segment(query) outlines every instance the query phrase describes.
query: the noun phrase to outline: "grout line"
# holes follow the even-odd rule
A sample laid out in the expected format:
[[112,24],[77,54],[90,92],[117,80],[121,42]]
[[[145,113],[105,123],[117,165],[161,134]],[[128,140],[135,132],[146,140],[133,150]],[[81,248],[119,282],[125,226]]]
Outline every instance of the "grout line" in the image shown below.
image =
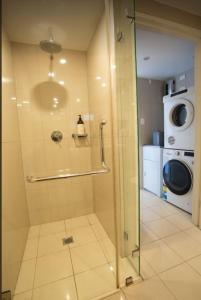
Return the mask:
[[[197,269],[196,269],[188,262],[191,260],[189,260],[185,262],[192,270],[193,268],[193,272],[194,270],[201,278],[201,273],[198,272]],[[200,254],[199,256],[201,256]],[[195,256],[195,258],[196,258],[196,257]]]
[[73,277],[73,274],[63,277],[60,278],[53,281],[51,281],[46,283],[40,284],[42,285],[36,286],[34,289],[33,287],[33,291],[37,289],[43,288],[43,287],[54,284],[55,283],[66,279],[69,278]]
[[39,245],[40,236],[41,224],[39,228],[38,239],[37,237],[38,241],[37,250],[36,255],[36,259],[35,257],[36,261],[35,266],[34,277],[32,289],[32,295],[31,300],[33,300],[34,291],[34,287],[36,274],[36,268],[38,259],[38,255]]
[[175,300],[179,300],[172,291],[165,283],[160,277],[161,276],[157,276],[160,281],[169,292],[174,298]]
[[[79,300],[78,288],[77,285],[75,277],[75,272],[72,258],[72,254],[71,251],[72,251],[71,247],[68,246],[69,250],[69,252],[72,268],[73,274],[73,278],[75,286],[75,287],[77,298]],[[66,234],[67,232],[67,226],[65,221]]]

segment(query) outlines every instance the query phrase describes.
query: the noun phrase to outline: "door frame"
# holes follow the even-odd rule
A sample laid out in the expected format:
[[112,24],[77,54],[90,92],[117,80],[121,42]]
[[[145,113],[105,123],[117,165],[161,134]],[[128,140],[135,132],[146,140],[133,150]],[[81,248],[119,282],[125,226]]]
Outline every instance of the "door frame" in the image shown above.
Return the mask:
[[196,115],[195,117],[196,121],[195,136],[195,149],[194,172],[194,178],[193,199],[193,203],[192,220],[195,225],[201,227],[201,164],[201,108],[201,85],[199,84],[201,81],[201,30],[160,18],[146,14],[140,13],[136,11],[135,17],[135,21],[136,25],[150,29],[155,30],[159,32],[166,33],[179,37],[188,38],[196,43],[195,56],[194,72],[195,76],[195,99],[196,97],[195,106]]

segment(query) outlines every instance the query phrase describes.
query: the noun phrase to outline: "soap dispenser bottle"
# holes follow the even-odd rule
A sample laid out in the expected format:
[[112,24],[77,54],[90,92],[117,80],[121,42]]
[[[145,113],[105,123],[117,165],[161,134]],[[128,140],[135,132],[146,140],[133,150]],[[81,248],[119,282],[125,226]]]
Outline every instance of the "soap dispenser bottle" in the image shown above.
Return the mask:
[[77,115],[79,116],[79,118],[77,122],[77,134],[80,135],[84,135],[85,133],[85,126],[83,121],[81,115]]

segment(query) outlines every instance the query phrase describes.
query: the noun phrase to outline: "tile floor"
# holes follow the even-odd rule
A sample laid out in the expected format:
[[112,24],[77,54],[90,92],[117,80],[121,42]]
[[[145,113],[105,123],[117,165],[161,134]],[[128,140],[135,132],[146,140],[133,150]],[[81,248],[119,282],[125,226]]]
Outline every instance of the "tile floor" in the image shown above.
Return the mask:
[[[14,300],[50,300],[54,299],[63,300],[82,300],[95,298],[100,295],[115,290],[114,263],[115,249],[94,214],[89,216],[38,226],[31,227],[17,286]],[[120,290],[112,295],[103,299],[107,300],[201,300],[201,231],[192,224],[190,215],[146,191],[142,191],[141,196],[141,271],[144,281]],[[65,247],[61,244],[61,239],[68,234],[73,235],[75,241],[72,245]],[[122,278],[130,272],[128,262],[124,259],[121,263],[124,268]]]
[[124,289],[110,297],[105,298],[105,300],[157,300],[201,300],[201,231],[192,224],[190,215],[186,213],[148,192],[142,190],[141,195],[141,273],[145,280],[137,284]]
[[[14,300],[71,300],[84,300],[93,299],[112,291],[116,290],[115,277],[115,249],[95,214],[89,215],[57,222],[34,226],[30,228],[29,234],[15,292]],[[126,258],[121,259],[121,274],[122,284],[127,276],[136,276],[132,268]],[[68,245],[63,245],[62,239],[67,236],[73,236],[74,242]]]

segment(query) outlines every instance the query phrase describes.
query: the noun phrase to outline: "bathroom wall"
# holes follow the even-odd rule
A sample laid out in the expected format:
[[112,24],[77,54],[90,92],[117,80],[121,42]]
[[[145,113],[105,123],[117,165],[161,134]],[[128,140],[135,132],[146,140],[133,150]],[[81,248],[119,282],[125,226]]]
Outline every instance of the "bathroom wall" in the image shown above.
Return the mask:
[[13,74],[11,50],[10,44],[4,32],[3,31],[2,46],[2,126],[2,198],[2,272],[3,276],[2,283],[2,291],[9,290],[14,291],[16,283],[25,246],[29,225],[29,221],[24,182],[24,175],[23,171],[19,129],[16,97]]
[[[22,151],[24,172],[25,176],[31,175],[38,176],[45,176],[67,172],[79,172],[91,169],[91,157],[90,134],[88,118],[88,102],[87,79],[86,56],[84,52],[64,50],[60,53],[55,55],[53,62],[53,67],[55,75],[52,79],[48,77],[49,67],[50,62],[48,53],[43,52],[39,46],[16,43],[12,43],[12,48],[14,56],[14,67],[16,80],[18,109],[22,146]],[[89,177],[78,178],[54,181],[31,183],[25,181],[30,220],[32,225],[56,221],[91,213],[93,209],[92,179]],[[77,114],[82,114],[85,120],[86,130],[89,135],[88,137],[80,140],[72,138],[72,134],[76,131]],[[63,139],[61,143],[57,144],[51,140],[51,133],[55,130],[60,130],[63,134]],[[67,64],[59,64],[59,58],[66,58]]]
[[[140,170],[142,171],[143,166],[142,147],[145,144],[152,144],[152,134],[154,130],[158,130],[163,131],[164,125],[163,99],[164,82],[159,80],[146,79],[142,78],[138,78],[137,84],[138,94],[138,98],[139,130],[139,135],[140,157]],[[142,172],[141,172],[141,186],[143,182]]]
[[184,89],[190,87],[194,86],[194,68],[191,69],[186,71],[182,73],[175,76],[175,85],[176,91],[179,91]]
[[107,39],[106,17],[104,13],[91,41],[87,53],[88,88],[89,96],[89,103],[91,118],[90,124],[91,138],[91,149],[92,165],[93,169],[97,168],[101,168],[100,162],[99,125],[100,121],[104,119],[108,122],[104,127],[104,137],[106,161],[111,170],[110,174],[105,174],[93,177],[94,205],[94,210],[105,229],[109,235],[112,241],[114,241],[114,201],[113,186],[112,143],[112,131],[111,127],[112,119],[111,115],[110,76],[110,69]]

